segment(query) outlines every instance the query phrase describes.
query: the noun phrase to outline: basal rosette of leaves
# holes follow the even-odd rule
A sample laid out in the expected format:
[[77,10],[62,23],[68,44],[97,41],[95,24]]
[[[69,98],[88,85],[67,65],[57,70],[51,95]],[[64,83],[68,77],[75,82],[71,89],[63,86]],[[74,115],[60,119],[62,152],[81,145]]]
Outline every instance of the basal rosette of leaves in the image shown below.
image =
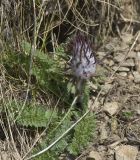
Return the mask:
[[[32,84],[31,92],[35,94],[31,98],[30,104],[25,105],[24,109],[21,114],[18,118],[16,122],[19,125],[23,127],[32,127],[35,129],[41,127],[45,128],[48,124],[50,122],[47,132],[46,136],[40,144],[38,143],[33,150],[32,154],[36,153],[50,144],[54,141],[64,132],[77,120],[82,116],[82,114],[85,110],[79,112],[74,106],[70,111],[69,115],[67,115],[65,119],[57,129],[53,133],[52,131],[61,121],[66,114],[71,104],[73,99],[69,96],[70,94],[67,85],[70,80],[65,74],[65,70],[64,65],[67,63],[67,55],[61,45],[59,47],[53,55],[48,54],[50,53],[45,53],[37,49],[34,56],[33,60],[33,64],[32,73],[36,78],[36,82]],[[90,140],[89,135],[93,134],[95,124],[93,122],[96,118],[92,117],[87,120],[83,121],[65,137],[57,144],[50,150],[39,157],[36,158],[43,160],[50,159],[57,159],[60,154],[66,151],[72,154],[77,155],[87,146]],[[25,41],[22,45],[24,53],[23,51],[22,56],[15,55],[7,54],[7,58],[4,64],[9,74],[14,73],[14,68],[13,70],[12,64],[17,64],[22,67],[22,69],[26,72],[28,71],[29,63],[29,56],[31,48],[31,44]],[[51,94],[56,99],[60,98],[59,107],[64,106],[66,107],[63,113],[58,109],[54,111],[49,109],[47,105],[43,106],[40,103],[36,105],[36,93],[39,93],[40,90],[44,91],[47,95]],[[10,103],[7,107],[9,112],[12,116],[12,119],[16,119],[18,113],[21,109],[23,105],[23,101],[18,99],[16,103]],[[83,99],[83,103],[87,108],[87,103],[89,99],[89,89],[87,86],[84,91],[85,98]],[[82,57],[87,60],[83,60],[86,69],[86,65],[90,65],[86,57]],[[87,49],[89,54],[87,53],[88,59],[91,53],[91,49]],[[81,126],[85,126],[81,132]],[[84,40],[83,41],[79,40],[81,45]],[[82,139],[81,143],[80,143],[79,139]],[[93,59],[90,59],[91,64]],[[15,77],[15,74],[11,75]],[[65,59],[61,57],[66,57]],[[87,72],[88,76],[90,74]],[[51,117],[51,122],[49,121]],[[7,64],[8,62],[8,68]],[[18,84],[18,78],[17,81]]]

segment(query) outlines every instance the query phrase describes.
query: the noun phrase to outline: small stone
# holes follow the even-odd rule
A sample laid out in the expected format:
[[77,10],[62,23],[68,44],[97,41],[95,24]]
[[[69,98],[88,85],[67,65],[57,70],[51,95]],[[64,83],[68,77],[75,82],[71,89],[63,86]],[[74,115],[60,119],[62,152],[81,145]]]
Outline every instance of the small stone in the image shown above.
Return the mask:
[[123,33],[121,37],[123,42],[127,44],[130,44],[133,38],[133,35],[128,33]]
[[133,71],[134,79],[135,84],[136,83],[140,83],[140,73],[136,71],[134,73]]
[[12,151],[1,151],[0,154],[0,160],[8,160],[15,159],[19,159],[19,157],[16,152]]
[[101,91],[105,94],[108,93],[111,88],[112,88],[112,84],[105,83],[107,84],[103,85],[103,91]]
[[110,59],[111,60],[107,59],[105,59],[104,58],[103,63],[111,67],[112,66],[114,65],[114,61]]
[[132,59],[127,59],[126,62],[125,60],[123,64],[122,62],[122,66],[125,67],[134,67],[135,65],[134,60]]
[[114,51],[114,47],[113,44],[109,43],[107,45],[106,43],[105,50],[106,51],[110,51],[110,52]]
[[115,155],[115,159],[118,160],[136,160],[136,157],[138,153],[138,148],[133,146],[127,145],[123,145],[121,146],[116,150]]
[[98,88],[98,86],[92,83],[90,83],[90,88],[91,86],[92,90],[96,91]]
[[112,115],[116,114],[119,108],[119,106],[117,102],[109,102],[105,104],[103,108],[104,111],[108,113],[112,116]]
[[136,58],[136,52],[134,51],[132,51],[128,53],[127,57],[130,58]]
[[136,52],[136,56],[139,61],[140,59],[140,52]]
[[135,111],[138,113],[136,114],[140,115],[140,109]]
[[116,53],[115,58],[114,56],[114,60],[117,62],[120,62],[124,60],[125,58],[125,54],[123,53]]
[[123,77],[126,77],[127,76],[127,72],[120,72],[119,75]]
[[110,149],[108,149],[107,155],[109,156],[114,155],[114,150]]
[[140,51],[140,44],[139,44],[135,47],[135,51]]
[[106,52],[100,51],[96,53],[98,54],[97,55],[101,58],[104,58],[102,57],[106,56]]
[[2,40],[0,38],[0,50],[2,51],[4,47]]
[[136,68],[139,73],[140,73],[140,52],[137,52],[135,61],[136,63]]
[[138,104],[135,110],[138,115],[140,115],[140,105]]
[[125,72],[129,72],[131,70],[129,68],[125,67],[121,67],[117,70],[120,71],[124,72],[123,71]]
[[112,59],[111,61],[110,59],[109,64],[110,67],[114,65],[114,61]]
[[116,133],[117,134],[118,123],[116,119],[117,118],[112,118],[111,121],[110,125],[111,129],[112,134],[113,133]]
[[105,149],[107,148],[103,145],[99,145],[97,150],[100,152],[107,150]]
[[92,111],[94,111],[99,108],[100,104],[99,101],[94,101],[93,103],[93,100],[89,100],[88,104],[88,108]]
[[119,69],[116,65],[115,67],[114,65],[113,70],[116,70],[122,72],[129,72],[131,70],[129,68],[125,67],[119,67]]
[[106,124],[104,122],[102,125],[101,123],[100,132],[100,139],[103,140],[107,139],[108,137],[108,133],[106,129]]
[[1,159],[6,160],[10,159],[10,158],[7,152],[5,151],[1,151],[1,157],[0,155]]
[[86,159],[89,160],[102,160],[101,156],[100,155],[97,151],[91,151],[89,154],[88,158]]
[[120,45],[120,49],[121,51],[125,51],[124,55],[129,49],[129,45],[125,43],[122,42]]
[[104,59],[103,62],[104,64],[108,65],[109,63],[108,59]]
[[128,74],[128,78],[131,82],[132,81],[134,80],[134,76],[130,73]]
[[112,134],[113,135],[109,138],[114,142],[119,141],[121,140],[119,136],[116,134]]

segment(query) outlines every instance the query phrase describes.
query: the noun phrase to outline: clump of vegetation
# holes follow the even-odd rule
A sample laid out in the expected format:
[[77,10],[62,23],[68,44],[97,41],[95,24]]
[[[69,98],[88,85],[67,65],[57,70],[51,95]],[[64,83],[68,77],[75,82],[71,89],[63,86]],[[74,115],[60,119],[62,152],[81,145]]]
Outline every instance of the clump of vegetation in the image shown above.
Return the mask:
[[[70,80],[65,73],[65,67],[67,56],[62,47],[57,48],[54,55],[48,55],[38,49],[36,51],[34,55],[33,62],[29,91],[27,96],[26,87],[28,86],[28,70],[30,59],[29,55],[32,48],[30,43],[24,41],[22,44],[22,52],[20,57],[17,53],[11,54],[7,52],[7,57],[3,57],[3,65],[6,71],[7,80],[11,82],[12,86],[14,85],[10,79],[11,77],[17,80],[16,84],[18,92],[13,93],[13,98],[9,99],[9,103],[3,102],[4,105],[1,109],[1,114],[6,112],[9,117],[9,122],[12,126],[13,121],[17,126],[22,126],[29,129],[31,128],[35,131],[37,129],[46,130],[45,132],[46,136],[41,143],[37,142],[36,147],[32,150],[32,154],[44,148],[48,145],[52,143],[63,133],[77,120],[79,119],[86,110],[89,98],[89,87],[85,88],[85,95],[83,100],[84,108],[85,108],[82,112],[77,110],[73,105],[71,106],[74,96],[74,95],[68,87]],[[86,119],[79,123],[75,129],[71,130],[71,132],[63,138],[53,147],[46,153],[42,154],[40,158],[41,159],[45,158],[54,159],[58,156],[65,151],[75,155],[78,155],[90,141],[90,138],[93,134],[95,123],[92,122],[95,121],[94,116],[89,115]],[[49,104],[45,100],[46,97],[49,101],[51,98],[52,96],[52,100]],[[81,131],[80,127],[86,124],[86,127]],[[19,89],[23,86],[23,90]],[[80,138],[83,141],[79,142]],[[26,96],[27,100],[25,104],[25,102]],[[79,131],[81,134],[79,137]]]

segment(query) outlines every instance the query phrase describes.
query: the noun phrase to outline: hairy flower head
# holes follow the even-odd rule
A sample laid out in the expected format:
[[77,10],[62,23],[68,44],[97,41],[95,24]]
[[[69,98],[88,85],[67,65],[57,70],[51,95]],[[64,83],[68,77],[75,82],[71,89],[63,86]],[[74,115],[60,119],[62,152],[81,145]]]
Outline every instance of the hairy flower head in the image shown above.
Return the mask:
[[72,40],[70,44],[70,49],[69,47],[72,57],[70,61],[71,68],[74,76],[81,79],[88,79],[94,75],[96,68],[96,63],[95,56],[93,52],[91,43],[87,37],[82,34],[78,33]]

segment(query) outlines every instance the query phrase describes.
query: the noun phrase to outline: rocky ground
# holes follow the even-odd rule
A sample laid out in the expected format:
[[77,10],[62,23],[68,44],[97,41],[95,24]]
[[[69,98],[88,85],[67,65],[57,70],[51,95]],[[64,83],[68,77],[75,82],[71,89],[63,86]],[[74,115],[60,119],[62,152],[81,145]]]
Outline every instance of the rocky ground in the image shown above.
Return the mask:
[[[107,42],[105,46],[100,49],[97,54],[100,60],[104,57],[103,66],[99,66],[97,70],[97,74],[104,74],[105,79],[105,83],[101,84],[101,90],[100,94],[98,98],[96,92],[100,93],[98,89],[99,88],[96,84],[92,85],[93,95],[91,101],[97,100],[92,106],[92,110],[96,113],[97,121],[97,127],[96,131],[95,136],[96,137],[90,147],[79,156],[76,160],[140,160],[140,39],[139,35],[134,36],[130,34],[126,33],[119,38],[112,38]],[[101,73],[103,69],[105,72]]]

